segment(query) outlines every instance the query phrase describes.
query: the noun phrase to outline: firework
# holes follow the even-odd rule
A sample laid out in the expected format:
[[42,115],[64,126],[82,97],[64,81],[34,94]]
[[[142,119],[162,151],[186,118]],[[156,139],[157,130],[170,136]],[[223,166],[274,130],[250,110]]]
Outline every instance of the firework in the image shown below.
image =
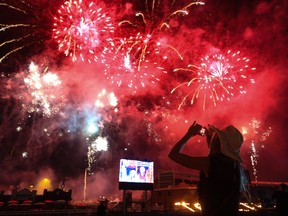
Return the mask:
[[85,167],[84,174],[84,179],[83,186],[84,184],[83,191],[83,201],[86,201],[87,189],[87,173],[88,169],[86,168]]
[[61,81],[58,77],[57,74],[47,71],[47,67],[41,74],[38,66],[32,62],[29,67],[29,72],[23,79],[25,85],[27,89],[27,93],[19,93],[21,94],[20,98],[24,101],[22,107],[30,113],[35,112],[42,112],[46,116],[50,116],[58,112],[62,106],[64,102],[64,95],[61,95]]
[[[258,174],[257,168],[258,160],[259,156],[257,148],[260,143],[263,143],[263,141],[266,141],[272,131],[272,127],[268,127],[268,129],[263,129],[262,124],[263,123],[255,118],[252,118],[248,125],[248,127],[242,127],[242,133],[246,142],[250,142],[250,158],[253,171],[254,179],[255,181],[259,181],[258,180],[257,172]],[[265,148],[264,144],[261,144],[261,148]]]
[[49,36],[49,32],[46,30],[50,28],[46,24],[47,22],[44,14],[48,14],[46,13],[41,14],[41,16],[36,15],[36,11],[39,11],[40,9],[24,1],[12,1],[11,5],[8,1],[4,3],[0,3],[1,20],[0,27],[0,33],[1,37],[0,44],[0,64],[11,55],[19,52],[24,49],[30,51],[25,53],[35,53],[39,49],[33,49],[42,42]]
[[[144,48],[142,50],[138,47],[143,41],[144,36],[139,33],[136,37],[131,37],[128,39],[124,38],[121,45],[118,47],[116,55],[113,59],[113,65],[108,65],[106,66],[105,73],[106,78],[111,81],[111,83],[115,84],[120,87],[121,86],[126,86],[130,88],[135,91],[140,88],[143,88],[152,83],[153,84],[157,83],[160,80],[157,75],[163,68],[159,66],[155,62],[151,63],[148,58],[146,58],[150,51],[147,51],[147,45],[144,45]],[[150,71],[152,67],[152,71],[156,71],[154,73]],[[148,34],[147,41],[150,37]],[[115,67],[114,65],[118,65]]]
[[258,151],[256,149],[254,141],[252,140],[250,148],[251,150],[251,154],[250,156],[252,168],[253,170],[254,179],[257,183],[258,178],[257,175],[257,167],[256,169],[258,162],[258,156],[259,158]]
[[[146,13],[142,12],[137,12],[135,15],[134,20],[123,20],[118,24],[119,28],[119,32],[125,32],[124,36],[120,33],[119,38],[115,38],[115,54],[113,58],[114,64],[118,66],[116,67],[107,66],[105,72],[107,79],[118,86],[126,86],[133,90],[134,93],[137,89],[147,87],[147,85],[154,84],[160,81],[159,77],[161,73],[168,73],[163,66],[168,60],[168,54],[176,55],[176,57],[182,60],[183,58],[178,50],[173,46],[168,43],[164,35],[165,31],[170,28],[169,23],[172,17],[181,14],[187,15],[188,13],[187,9],[193,5],[204,4],[201,2],[194,2],[187,5],[179,10],[171,10],[174,12],[167,13],[163,16],[157,16],[157,12],[161,7],[160,1],[152,1],[150,6],[146,0]],[[129,36],[126,36],[127,32],[129,32]]]
[[99,136],[92,142],[91,147],[96,151],[107,151],[108,147],[108,142],[106,137],[103,137]]
[[95,103],[90,103],[77,107],[77,111],[75,113],[75,107],[71,107],[73,108],[67,112],[69,116],[67,118],[68,122],[67,122],[70,131],[78,133],[81,137],[85,138],[87,145],[87,169],[90,175],[92,172],[92,167],[96,161],[97,157],[96,152],[108,151],[108,144],[107,137],[102,136],[104,128],[104,124],[112,121],[110,116],[117,112],[116,105],[117,107],[117,98],[113,92],[109,92],[105,89],[102,89],[96,96]]
[[108,93],[106,89],[102,89],[102,90],[97,96],[97,98],[95,102],[95,106],[99,108],[104,108],[106,106],[116,107],[118,103],[117,100],[118,102],[118,100],[115,94],[113,93],[115,92]]
[[110,50],[113,45],[113,42],[110,36],[114,31],[114,28],[111,22],[111,18],[104,13],[102,8],[97,6],[94,2],[87,4],[81,0],[71,0],[65,2],[58,11],[58,15],[54,17],[54,38],[58,43],[60,51],[65,53],[65,55],[71,57],[73,61],[81,60],[90,62],[95,61],[103,61],[106,53]]
[[190,72],[192,78],[189,80],[180,84],[173,89],[172,89],[171,93],[173,93],[181,87],[187,87],[190,89],[187,94],[186,93],[178,107],[179,110],[189,97],[191,97],[191,101],[190,104],[193,105],[198,98],[199,100],[201,96],[203,102],[202,109],[205,110],[207,101],[210,100],[215,107],[219,101],[223,101],[225,100],[230,101],[233,96],[240,94],[247,94],[244,85],[248,82],[255,83],[254,79],[248,78],[255,69],[255,68],[249,66],[250,60],[246,57],[241,57],[240,50],[234,53],[229,50],[226,55],[218,54],[213,55],[202,58],[200,66],[190,64],[187,68],[175,68],[173,72],[182,71]]
[[105,151],[109,150],[108,149],[108,142],[107,137],[97,136],[96,138],[92,138],[92,137],[86,139],[87,141],[88,149],[87,154],[88,166],[88,170],[91,171],[92,169],[93,164],[94,164],[96,159],[97,159],[95,154],[98,152]]

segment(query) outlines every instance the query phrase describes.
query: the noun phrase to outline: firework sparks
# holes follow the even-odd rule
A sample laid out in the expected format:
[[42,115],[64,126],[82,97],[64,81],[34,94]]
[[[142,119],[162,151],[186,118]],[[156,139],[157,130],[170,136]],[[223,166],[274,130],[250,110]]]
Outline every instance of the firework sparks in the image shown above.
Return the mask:
[[82,0],[74,1],[65,1],[58,11],[58,16],[54,16],[54,39],[59,43],[59,50],[64,52],[66,56],[70,56],[73,61],[81,60],[90,62],[95,61],[104,61],[104,55],[110,50],[113,45],[113,42],[109,35],[114,32],[114,28],[111,22],[111,18],[104,13],[102,8],[99,7],[92,2],[87,5]]
[[117,101],[118,101],[117,97],[115,96],[114,92],[108,93],[106,89],[102,89],[102,90],[97,96],[97,98],[95,102],[95,106],[101,108],[103,108],[108,105],[114,107],[116,107],[118,103]]
[[110,116],[117,112],[117,98],[113,92],[109,92],[105,89],[103,89],[96,95],[95,103],[88,103],[81,107],[78,107],[78,111],[76,113],[73,106],[72,109],[74,110],[69,110],[69,118],[67,118],[69,127],[69,130],[82,136],[85,138],[87,146],[87,170],[92,174],[92,168],[97,159],[97,152],[108,151],[108,138],[102,135],[104,128],[104,124],[112,121]]
[[[240,51],[234,53],[229,50],[226,55],[218,54],[213,55],[202,58],[200,66],[196,66],[191,64],[186,68],[178,68],[174,69],[174,72],[180,71],[184,71],[191,72],[192,77],[190,80],[180,84],[173,89],[172,89],[171,93],[173,93],[181,87],[186,86],[192,88],[183,98],[181,102],[178,107],[179,110],[186,101],[188,97],[191,97],[191,101],[190,104],[193,105],[198,98],[199,100],[202,95],[202,109],[205,110],[208,98],[211,100],[213,105],[216,106],[217,102],[226,100],[230,101],[232,96],[239,94],[247,94],[243,84],[247,82],[248,76],[250,76],[251,71],[255,71],[255,67],[249,67],[250,60],[248,58],[240,56]],[[250,83],[255,83],[254,79],[250,78]]]
[[0,6],[3,6],[8,8],[14,10],[21,12],[25,14],[26,14],[28,13],[24,10],[9,4],[5,3],[0,3]]
[[106,137],[102,137],[100,136],[98,137],[97,137],[95,141],[91,144],[91,147],[96,151],[107,151],[108,147],[108,142]]
[[258,162],[258,158],[259,156],[257,151],[255,145],[254,141],[252,140],[250,148],[251,148],[251,156],[250,154],[251,163],[253,170],[254,180],[256,181],[258,180],[257,171],[257,167],[256,169]]
[[[130,29],[125,31],[131,34],[127,37],[120,37],[116,43],[115,41],[116,54],[113,58],[117,65],[120,65],[116,68],[111,68],[107,67],[105,74],[112,83],[120,86],[122,85],[127,86],[135,91],[141,87],[145,87],[149,84],[154,84],[160,81],[159,79],[160,71],[167,74],[167,72],[163,66],[168,59],[167,53],[172,53],[182,60],[183,58],[178,50],[167,42],[163,34],[165,30],[170,28],[169,23],[172,17],[176,16],[178,14],[183,14],[184,10],[186,16],[188,13],[187,9],[193,5],[200,5],[204,3],[200,2],[194,2],[189,4],[180,10],[176,10],[164,17],[157,17],[155,13],[160,6],[160,1],[153,1],[150,6],[146,1],[146,11],[148,14],[141,12],[137,12],[134,17],[135,21],[125,20],[119,22],[118,26],[122,29]],[[150,72],[154,70],[154,74]]]
[[95,154],[96,153],[102,151],[107,151],[108,149],[108,142],[106,137],[97,136],[99,137],[95,138],[97,139],[91,140],[91,138],[87,138],[88,146],[87,158],[88,162],[88,170],[92,171],[91,170],[93,165],[96,159]]
[[[63,104],[63,95],[59,96],[59,92],[61,88],[61,82],[56,74],[50,72],[46,70],[43,74],[41,74],[37,65],[32,62],[29,67],[29,72],[27,76],[23,80],[28,90],[28,94],[22,94],[21,98],[32,102],[28,103],[27,109],[28,113],[41,111],[44,115],[49,116],[53,114],[57,113]],[[25,108],[26,106],[24,101],[23,107]],[[58,89],[58,94],[57,92]]]
[[[248,127],[242,127],[242,134],[244,135],[244,139],[248,142],[250,141],[250,154],[251,152],[250,158],[253,171],[254,179],[256,181],[258,181],[258,179],[257,172],[258,174],[257,168],[258,160],[259,156],[257,148],[258,144],[264,141],[266,141],[272,131],[272,127],[268,127],[268,129],[263,129],[262,124],[263,123],[255,118],[252,118],[250,122]],[[265,147],[262,143],[261,148]]]
[[[11,56],[15,56],[19,52],[25,50],[27,55],[28,54],[32,55],[40,51],[39,50],[39,46],[43,46],[43,41],[50,37],[49,26],[47,19],[47,13],[39,13],[38,15],[39,10],[44,10],[37,6],[34,2],[30,4],[23,0],[24,1],[10,1],[11,3],[6,2],[4,3],[0,3],[1,14],[4,14],[3,19],[1,16],[0,31],[1,36],[0,47],[0,63],[7,59]],[[32,49],[37,47],[38,49]]]
[[[157,77],[157,71],[151,74],[150,69],[152,66],[159,71],[164,69],[156,64],[158,63],[150,63],[148,58],[146,58],[148,53],[151,51],[147,51],[147,45],[145,45],[141,52],[139,48],[140,47],[136,48],[139,44],[143,42],[143,37],[140,33],[135,37],[131,37],[128,39],[124,38],[121,45],[118,47],[117,52],[113,61],[117,63],[117,68],[112,67],[108,64],[105,70],[105,74],[108,80],[120,87],[121,86],[126,86],[130,88],[134,91],[141,87],[145,87],[149,84],[155,84],[161,80]],[[147,35],[147,41],[151,36]],[[120,52],[121,49],[124,52]],[[128,50],[127,52],[124,50]]]

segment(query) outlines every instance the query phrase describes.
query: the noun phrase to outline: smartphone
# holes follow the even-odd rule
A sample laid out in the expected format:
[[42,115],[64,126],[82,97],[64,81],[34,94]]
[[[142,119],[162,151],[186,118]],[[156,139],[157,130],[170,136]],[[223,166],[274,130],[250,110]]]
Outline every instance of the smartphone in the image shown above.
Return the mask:
[[206,131],[204,127],[202,127],[199,132],[201,136],[205,136],[205,131]]

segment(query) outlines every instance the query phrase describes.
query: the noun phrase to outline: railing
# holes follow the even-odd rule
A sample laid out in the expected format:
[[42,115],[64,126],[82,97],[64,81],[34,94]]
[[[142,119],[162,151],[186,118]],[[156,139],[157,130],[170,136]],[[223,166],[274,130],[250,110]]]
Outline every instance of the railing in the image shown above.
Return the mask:
[[[95,216],[96,214],[96,209],[64,209],[60,210],[38,210],[16,211],[12,211],[0,210],[0,216],[65,216]],[[199,213],[187,212],[126,212],[125,214],[120,212],[109,212],[108,211],[107,216],[198,216],[202,215],[198,212]],[[275,209],[266,209],[266,210],[254,212],[239,212],[239,216],[275,216],[277,215]]]

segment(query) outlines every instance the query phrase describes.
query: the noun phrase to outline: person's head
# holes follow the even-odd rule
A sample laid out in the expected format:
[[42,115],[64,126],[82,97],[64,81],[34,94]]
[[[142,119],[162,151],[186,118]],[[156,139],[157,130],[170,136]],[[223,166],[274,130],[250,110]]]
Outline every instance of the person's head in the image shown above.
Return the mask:
[[282,190],[286,190],[287,186],[285,183],[281,183],[280,186],[280,187]]
[[243,137],[241,133],[238,129],[231,125],[228,126],[221,130],[220,130],[214,126],[210,125],[209,128],[210,133],[211,131],[211,138],[207,138],[209,141],[210,154],[216,154],[220,152],[232,159],[241,163],[242,161],[241,157],[240,156],[240,149],[242,145],[243,141]]
[[139,169],[140,174],[143,174],[141,175],[145,174],[146,170],[145,167],[141,166]]

